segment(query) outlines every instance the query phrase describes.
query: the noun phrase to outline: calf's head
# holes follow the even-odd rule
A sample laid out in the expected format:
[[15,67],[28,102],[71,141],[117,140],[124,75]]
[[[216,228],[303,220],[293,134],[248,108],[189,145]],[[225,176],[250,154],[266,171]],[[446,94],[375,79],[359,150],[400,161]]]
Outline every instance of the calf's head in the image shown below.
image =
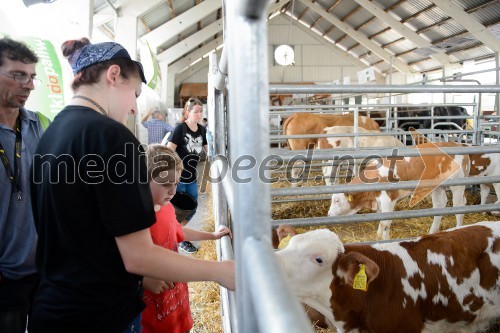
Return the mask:
[[381,192],[359,192],[355,193],[333,193],[331,201],[331,205],[328,212],[328,216],[351,215],[356,214],[360,210],[366,208],[366,209],[377,210],[377,202],[375,198],[376,194]]
[[319,229],[297,235],[291,238],[289,245],[285,249],[276,252],[277,260],[292,290],[301,302],[312,306],[327,318],[330,322],[334,322],[332,304],[332,300],[336,297],[333,293],[338,292],[331,285],[336,282],[341,286],[345,286],[350,290],[354,290],[355,279],[360,271],[360,267],[364,267],[367,279],[365,284],[369,285],[379,274],[379,268],[377,264],[364,255],[358,252],[345,253],[344,245],[336,234],[326,229]]
[[336,234],[326,229],[320,229],[301,234],[298,234],[291,238],[287,247],[282,250],[275,252],[281,269],[296,295],[300,298],[324,293],[324,290],[328,290],[333,277],[332,272],[332,266],[340,253],[344,252],[344,248],[342,242]]

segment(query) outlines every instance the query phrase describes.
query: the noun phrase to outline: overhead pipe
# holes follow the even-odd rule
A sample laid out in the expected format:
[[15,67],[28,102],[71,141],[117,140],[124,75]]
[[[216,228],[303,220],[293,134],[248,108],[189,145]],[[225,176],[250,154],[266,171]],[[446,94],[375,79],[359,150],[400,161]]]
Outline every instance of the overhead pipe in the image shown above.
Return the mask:
[[446,86],[418,86],[396,85],[392,86],[382,85],[310,85],[306,86],[290,85],[271,85],[269,89],[270,94],[334,94],[357,93],[500,93],[500,85],[484,85],[480,86],[474,85]]

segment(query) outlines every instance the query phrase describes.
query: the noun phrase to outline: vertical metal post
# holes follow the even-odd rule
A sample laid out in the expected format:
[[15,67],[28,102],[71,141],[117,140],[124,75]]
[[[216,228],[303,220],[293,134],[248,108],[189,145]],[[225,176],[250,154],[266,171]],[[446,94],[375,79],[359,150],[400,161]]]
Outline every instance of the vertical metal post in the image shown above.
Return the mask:
[[[499,52],[495,52],[495,67],[497,68],[496,73],[496,85],[499,86],[500,84],[500,70],[497,69],[500,67],[500,65]],[[500,93],[497,92],[495,95],[496,96],[495,101],[495,105],[496,115],[500,115]]]
[[[225,155],[225,149],[226,141],[225,128],[226,128],[223,105],[223,92],[213,87],[214,80],[208,79],[208,126],[214,137],[214,147],[215,157]],[[227,210],[228,208],[227,199],[224,193],[221,182],[216,182],[212,184],[213,207],[216,224],[228,226]],[[211,75],[215,75],[214,71],[218,71],[217,66],[217,55],[213,52],[210,56],[210,63]],[[216,172],[215,168],[210,168],[215,172]],[[215,176],[210,178],[216,178]]]
[[[207,98],[208,116],[208,128],[212,133],[214,140],[214,150],[215,156],[225,156],[225,151],[226,131],[224,111],[224,97],[222,91],[223,87],[220,76],[216,53],[214,52],[209,57],[208,100]],[[221,182],[214,182],[212,185],[212,196],[215,225],[216,229],[219,225],[229,226],[228,219],[228,202]],[[220,288],[223,317],[222,321],[225,333],[237,332],[237,321],[235,308],[229,309],[229,304],[236,304],[234,300],[234,293],[228,291],[224,288]],[[232,252],[226,249],[230,248],[229,240],[223,238],[221,241],[216,243],[218,259],[223,260],[234,259],[234,257],[223,257],[223,252]],[[216,168],[210,168],[213,173],[210,178],[215,180],[217,172]],[[211,164],[213,157],[211,157],[205,162]],[[221,250],[225,247],[226,251]]]
[[229,107],[231,111],[229,122],[229,145],[234,184],[234,210],[232,217],[235,239],[237,314],[239,332],[250,333],[259,332],[254,308],[257,304],[252,304],[251,287],[245,277],[243,250],[245,240],[251,237],[257,239],[268,238],[270,244],[271,227],[270,223],[271,209],[270,205],[271,199],[269,186],[259,179],[259,168],[265,156],[269,154],[269,91],[267,62],[268,57],[267,44],[267,24],[265,17],[268,1],[248,1],[225,1],[228,25],[229,53],[228,59],[229,87]]

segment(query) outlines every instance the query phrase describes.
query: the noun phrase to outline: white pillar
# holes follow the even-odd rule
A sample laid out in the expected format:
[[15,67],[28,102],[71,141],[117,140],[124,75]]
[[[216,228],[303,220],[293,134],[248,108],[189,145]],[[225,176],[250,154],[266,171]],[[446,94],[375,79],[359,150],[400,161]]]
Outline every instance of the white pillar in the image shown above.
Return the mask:
[[[495,107],[496,115],[500,115],[500,94],[498,93],[496,93],[495,100]],[[495,68],[499,68],[500,64],[499,52],[495,52]],[[496,73],[496,85],[500,85],[500,70],[497,70]]]
[[164,92],[165,92],[165,97],[164,99],[162,94],[162,100],[165,100],[167,107],[174,107],[175,103],[175,73],[171,69],[170,71],[167,65],[164,65],[165,69],[166,75],[165,73],[166,78],[165,82],[166,84]]
[[[85,0],[83,1],[78,1],[78,4],[82,7],[80,12],[82,13],[82,20],[80,21],[82,25],[82,30],[86,32],[85,35],[90,39],[92,39],[93,26],[94,6],[94,0]],[[75,4],[76,6],[76,1]]]
[[[443,66],[442,75],[443,80],[445,77],[453,75],[454,73],[461,72],[462,70],[462,65],[458,64],[446,64]],[[452,103],[453,101],[453,94],[449,94],[443,93],[443,102],[446,103]],[[446,82],[443,82],[443,85],[446,85]]]
[[137,17],[133,16],[122,16],[117,18],[116,29],[115,41],[125,47],[133,59],[137,59]]
[[[137,17],[133,16],[120,16],[122,17],[117,17],[116,28],[115,42],[121,44],[129,53],[132,59],[137,59]],[[129,116],[126,126],[138,137],[140,137],[140,131],[146,129],[140,126],[141,114],[133,116]]]

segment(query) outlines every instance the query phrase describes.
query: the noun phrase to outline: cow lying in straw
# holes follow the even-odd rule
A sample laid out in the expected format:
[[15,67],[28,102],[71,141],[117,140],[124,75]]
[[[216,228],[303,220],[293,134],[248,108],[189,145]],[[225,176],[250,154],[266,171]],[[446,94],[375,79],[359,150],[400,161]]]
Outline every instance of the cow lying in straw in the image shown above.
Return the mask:
[[492,320],[500,316],[500,222],[482,222],[472,225],[425,236],[415,240],[371,245],[359,244],[343,244],[335,233],[325,229],[316,230],[294,236],[285,249],[276,252],[278,262],[294,293],[300,302],[311,307],[324,316],[326,322],[338,332],[407,333],[434,333],[476,332],[486,329]]
[[[359,175],[353,178],[351,184],[359,184],[367,181],[374,182],[387,182],[393,177],[400,181],[419,180],[438,180],[443,181],[448,179],[468,177],[469,169],[469,160],[468,155],[449,155],[443,154],[435,156],[425,156],[407,157],[397,161],[391,167],[391,161],[386,158],[379,162],[375,161],[368,163],[367,168]],[[369,209],[379,212],[392,212],[398,201],[413,194],[414,198],[428,194],[428,188],[417,188],[413,191],[405,190],[399,190],[368,192],[344,193],[333,194],[330,208],[328,212],[328,216],[349,215],[355,214],[362,209]],[[434,208],[445,208],[447,203],[445,188],[439,186],[433,190],[431,195]],[[464,196],[465,186],[451,186],[454,207],[466,205],[466,200]],[[379,223],[377,234],[378,239],[389,239],[392,220],[384,220]],[[442,142],[440,143],[426,143],[414,147],[420,149],[439,147],[457,147],[461,145],[451,142]],[[439,231],[442,216],[435,216],[429,234]],[[457,227],[462,225],[463,214],[456,214]]]

